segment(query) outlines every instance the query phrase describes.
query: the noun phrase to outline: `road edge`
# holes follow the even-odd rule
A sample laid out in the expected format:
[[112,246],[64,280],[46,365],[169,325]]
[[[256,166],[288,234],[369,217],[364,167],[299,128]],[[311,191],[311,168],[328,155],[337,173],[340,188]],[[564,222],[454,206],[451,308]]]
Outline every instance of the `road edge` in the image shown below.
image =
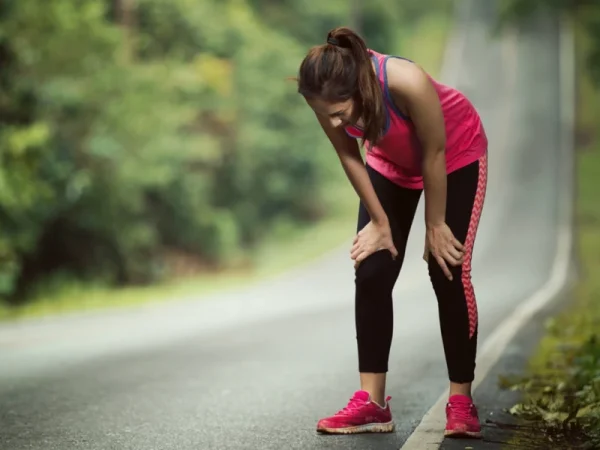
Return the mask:
[[[482,345],[477,362],[477,371],[473,386],[473,393],[500,358],[511,341],[524,326],[548,304],[560,296],[574,279],[576,275],[573,269],[574,254],[573,235],[574,221],[573,212],[575,191],[574,187],[575,175],[574,141],[576,85],[574,41],[574,37],[571,25],[566,18],[562,18],[559,25],[560,41],[559,51],[561,126],[561,151],[558,177],[562,180],[558,209],[559,223],[557,237],[557,248],[549,278],[541,288],[522,302],[518,308],[494,330]],[[399,450],[439,450],[444,438],[443,433],[445,425],[445,407],[448,396],[447,388],[426,414]],[[464,14],[468,7],[462,6],[464,10],[457,7],[460,14]],[[452,71],[444,68],[443,73],[448,76]],[[466,19],[462,16],[456,27]],[[461,42],[459,38],[451,43]]]

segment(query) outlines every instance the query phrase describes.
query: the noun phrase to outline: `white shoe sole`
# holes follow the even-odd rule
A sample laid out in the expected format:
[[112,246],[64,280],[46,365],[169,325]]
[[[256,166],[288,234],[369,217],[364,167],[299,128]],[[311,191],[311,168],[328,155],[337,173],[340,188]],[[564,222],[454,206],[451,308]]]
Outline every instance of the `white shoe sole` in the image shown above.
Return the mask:
[[394,422],[392,421],[387,423],[375,423],[362,425],[358,426],[341,428],[317,428],[317,432],[325,434],[348,434],[371,433],[389,433],[395,430]]

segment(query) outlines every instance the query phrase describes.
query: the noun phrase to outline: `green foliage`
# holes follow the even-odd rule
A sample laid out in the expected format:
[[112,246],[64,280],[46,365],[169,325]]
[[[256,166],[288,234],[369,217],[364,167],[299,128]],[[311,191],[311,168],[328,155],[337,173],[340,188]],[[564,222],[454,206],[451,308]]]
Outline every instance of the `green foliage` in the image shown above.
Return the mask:
[[588,449],[597,448],[600,444],[600,344],[597,335],[593,334],[581,345],[560,345],[560,351],[552,352],[544,367],[538,369],[535,374],[518,381],[506,383],[513,390],[520,390],[526,393],[525,401],[515,405],[510,409],[510,413],[521,418],[535,423],[537,428],[548,441],[548,445],[563,445],[570,444],[574,448]]
[[[242,0],[138,0],[131,2],[100,0],[11,0],[0,3],[0,245],[0,298],[16,303],[45,286],[55,285],[47,277],[122,285],[152,283],[172,275],[169,254],[192,256],[200,267],[224,265],[240,259],[284,223],[311,223],[323,218],[331,207],[329,191],[343,176],[336,158],[310,112],[287,77],[295,75],[300,61],[309,46],[323,41],[329,28],[350,23],[355,12],[347,2]],[[420,6],[404,6],[391,0],[376,0],[362,11],[362,32],[371,46],[387,52],[433,7],[449,12],[450,4],[444,0],[428,0]]]

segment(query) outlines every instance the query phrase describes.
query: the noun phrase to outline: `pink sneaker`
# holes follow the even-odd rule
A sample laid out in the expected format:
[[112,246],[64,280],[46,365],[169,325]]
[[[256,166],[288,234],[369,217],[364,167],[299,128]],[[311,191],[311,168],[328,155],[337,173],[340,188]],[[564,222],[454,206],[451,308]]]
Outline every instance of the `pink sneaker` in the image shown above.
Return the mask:
[[365,433],[369,432],[374,433],[382,433],[394,431],[394,425],[389,404],[390,397],[386,397],[386,402],[384,408],[371,401],[370,394],[365,391],[357,391],[350,400],[347,406],[334,415],[320,420],[317,426],[317,432],[332,434],[346,434]]
[[477,410],[470,397],[462,395],[454,395],[449,398],[446,408],[447,424],[445,430],[445,436],[450,437],[462,437],[481,438],[481,428]]

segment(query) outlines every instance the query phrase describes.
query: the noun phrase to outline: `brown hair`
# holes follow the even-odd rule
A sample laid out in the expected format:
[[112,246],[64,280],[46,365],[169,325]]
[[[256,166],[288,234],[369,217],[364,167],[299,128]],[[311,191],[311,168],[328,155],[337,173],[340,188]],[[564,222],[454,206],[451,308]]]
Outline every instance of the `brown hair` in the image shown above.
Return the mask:
[[364,123],[364,132],[362,144],[366,141],[376,143],[384,130],[386,118],[382,92],[380,84],[372,68],[371,58],[364,41],[360,36],[350,29],[345,27],[337,27],[327,34],[327,43],[312,47],[300,65],[298,80],[298,92],[308,98],[320,98],[329,102],[343,102],[352,98]]

